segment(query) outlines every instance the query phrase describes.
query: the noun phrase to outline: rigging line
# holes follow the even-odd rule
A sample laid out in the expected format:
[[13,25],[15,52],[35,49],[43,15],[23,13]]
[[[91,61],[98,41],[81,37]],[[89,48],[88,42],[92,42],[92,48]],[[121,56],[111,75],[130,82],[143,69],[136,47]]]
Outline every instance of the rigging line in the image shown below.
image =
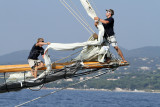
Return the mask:
[[39,86],[41,87],[38,86],[39,89],[37,89],[35,90],[30,87],[28,88],[32,91],[39,91],[44,87],[47,74],[46,73],[45,71],[45,77],[43,78],[44,80],[42,81],[44,81],[42,85]]
[[[88,23],[86,23],[86,21],[81,18],[77,13],[77,11],[76,13],[74,9],[72,9],[72,7],[64,0],[63,1],[70,9],[82,22],[93,32],[91,33],[95,33]],[[74,3],[72,1],[69,2]],[[83,17],[83,16],[82,15],[82,17]]]
[[75,76],[67,77],[67,79],[70,78],[75,77],[73,78],[86,75],[90,74],[95,73],[99,70],[102,70],[100,69],[93,69],[80,73],[73,75]]
[[63,58],[58,60],[54,62],[51,63],[56,63],[63,60],[68,58],[82,51],[86,49],[87,48],[83,48],[83,49],[76,52]]
[[29,103],[37,100],[48,96],[60,91],[61,91],[68,88],[69,87],[74,86],[89,80],[93,79],[97,77],[99,77],[112,71],[114,70],[110,70],[110,68],[108,72],[107,69],[103,69],[105,70],[106,70],[106,71],[97,75],[93,76],[92,77],[78,82],[70,85],[66,87],[64,87],[60,89],[47,94],[36,98],[29,101],[23,103],[15,106],[15,107],[19,107]]
[[72,1],[73,0],[69,0],[74,8],[78,11],[79,14],[88,25],[89,25],[86,20],[81,13],[76,6]]
[[79,51],[74,53],[63,58],[52,63],[56,63],[63,60],[68,58],[82,51],[82,50]]
[[6,72],[4,72],[4,76],[5,86],[8,92],[9,92],[8,87],[5,76],[6,74]]
[[90,31],[89,30],[77,17],[66,5],[61,1],[63,0],[59,0],[64,7],[72,14],[83,27],[91,34],[93,33]]
[[69,0],[74,8],[75,8],[83,20],[87,25],[90,29],[91,30],[93,31],[91,32],[95,32],[93,29],[86,20],[79,10],[76,6],[72,1],[73,0]]
[[93,0],[90,0],[91,4],[93,4],[94,7],[97,12],[100,16],[101,18],[102,16],[102,15],[95,4]]

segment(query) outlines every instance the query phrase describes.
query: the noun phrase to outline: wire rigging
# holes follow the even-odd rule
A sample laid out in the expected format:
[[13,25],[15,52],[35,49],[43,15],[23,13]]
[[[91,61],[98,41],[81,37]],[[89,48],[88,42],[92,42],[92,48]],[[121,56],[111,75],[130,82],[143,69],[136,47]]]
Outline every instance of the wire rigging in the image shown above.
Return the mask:
[[92,33],[96,33],[95,32],[89,24],[82,14],[77,7],[72,1],[73,0],[69,0],[74,8],[75,8],[80,16],[89,28],[92,32]]
[[95,4],[93,0],[90,0],[90,2],[93,6],[95,8],[96,14],[97,12],[99,16],[100,15],[101,18],[102,16],[102,15]]
[[[76,11],[74,11],[70,5],[66,2],[64,1],[66,0],[59,0],[64,7],[72,14],[83,27],[91,34],[96,32],[91,28],[89,24],[85,23],[87,22],[85,21],[81,18],[82,17],[78,15]],[[71,2],[72,4],[73,6],[73,2]],[[76,10],[78,10],[77,8]],[[75,5],[74,6],[75,8]]]

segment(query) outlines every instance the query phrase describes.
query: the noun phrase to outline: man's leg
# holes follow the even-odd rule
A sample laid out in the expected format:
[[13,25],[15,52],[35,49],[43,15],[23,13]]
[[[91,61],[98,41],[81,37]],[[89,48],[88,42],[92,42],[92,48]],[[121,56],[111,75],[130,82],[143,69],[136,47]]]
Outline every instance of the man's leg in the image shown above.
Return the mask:
[[38,65],[37,67],[38,69],[44,67],[44,63],[41,61]]
[[118,46],[115,36],[111,36],[109,37],[108,38],[108,39],[111,44],[117,52],[118,54],[122,59],[125,64],[127,62],[124,57],[122,52]]
[[122,58],[123,62],[127,63],[126,62],[128,61],[125,60],[122,52],[118,46],[116,46],[114,47],[120,57]]
[[[34,73],[34,77],[37,78],[37,73],[38,69],[44,67],[44,65],[42,61],[38,60],[37,62],[37,66],[35,68]],[[40,61],[40,62],[39,63],[39,61]]]
[[37,78],[37,67],[35,67],[33,74],[34,78]]
[[35,64],[35,60],[31,59],[28,59],[28,62],[31,68],[31,73],[34,78],[34,74]]
[[31,71],[32,76],[34,76],[34,70],[32,68]]

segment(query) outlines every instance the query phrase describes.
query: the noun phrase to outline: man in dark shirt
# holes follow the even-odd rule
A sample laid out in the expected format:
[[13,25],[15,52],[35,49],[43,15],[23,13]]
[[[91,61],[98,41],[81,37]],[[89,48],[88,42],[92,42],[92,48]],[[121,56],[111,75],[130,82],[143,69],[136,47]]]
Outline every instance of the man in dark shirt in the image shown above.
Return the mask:
[[45,43],[43,38],[38,38],[37,43],[33,45],[33,46],[28,57],[28,62],[31,68],[31,73],[36,79],[37,75],[37,71],[39,67],[40,68],[44,66],[44,64],[40,59],[39,61],[38,57],[41,53],[42,57],[45,57],[43,56],[44,54],[44,50],[42,46],[44,45],[48,45],[51,43],[49,42]]
[[[114,27],[113,29],[114,25],[114,18],[112,16],[114,15],[114,11],[111,9],[107,10],[105,11],[107,11],[106,14],[107,19],[103,20],[98,17],[95,17],[94,20],[98,20],[99,23],[100,21],[103,25],[105,30],[104,37],[105,38],[107,39],[110,44],[114,47],[121,58],[122,58],[123,62],[121,63],[127,63],[127,61],[125,60],[121,50],[120,49],[117,44],[116,37],[115,39]],[[98,23],[96,21],[95,25],[97,26]]]

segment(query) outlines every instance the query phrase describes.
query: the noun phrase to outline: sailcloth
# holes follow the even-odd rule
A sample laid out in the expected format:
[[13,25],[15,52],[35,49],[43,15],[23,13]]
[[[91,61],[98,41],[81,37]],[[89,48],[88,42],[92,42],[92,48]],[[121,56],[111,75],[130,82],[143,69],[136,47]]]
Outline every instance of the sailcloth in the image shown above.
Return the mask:
[[[103,26],[101,22],[99,22],[97,26],[99,31],[98,36],[98,40],[93,41],[89,41],[88,44],[91,45],[101,45],[103,41],[104,31],[105,31]],[[94,20],[94,17],[97,17],[96,13],[92,7],[89,1],[87,0],[80,0],[81,3],[89,16]]]
[[46,71],[41,74],[38,78],[41,78],[45,76],[48,72],[52,70],[51,63],[52,65],[52,63],[49,56],[48,51],[50,49],[61,51],[64,50],[71,50],[79,48],[86,46],[87,46],[87,42],[83,42],[81,43],[72,43],[68,44],[58,43],[52,43],[46,47],[44,57],[45,64],[47,68]]

